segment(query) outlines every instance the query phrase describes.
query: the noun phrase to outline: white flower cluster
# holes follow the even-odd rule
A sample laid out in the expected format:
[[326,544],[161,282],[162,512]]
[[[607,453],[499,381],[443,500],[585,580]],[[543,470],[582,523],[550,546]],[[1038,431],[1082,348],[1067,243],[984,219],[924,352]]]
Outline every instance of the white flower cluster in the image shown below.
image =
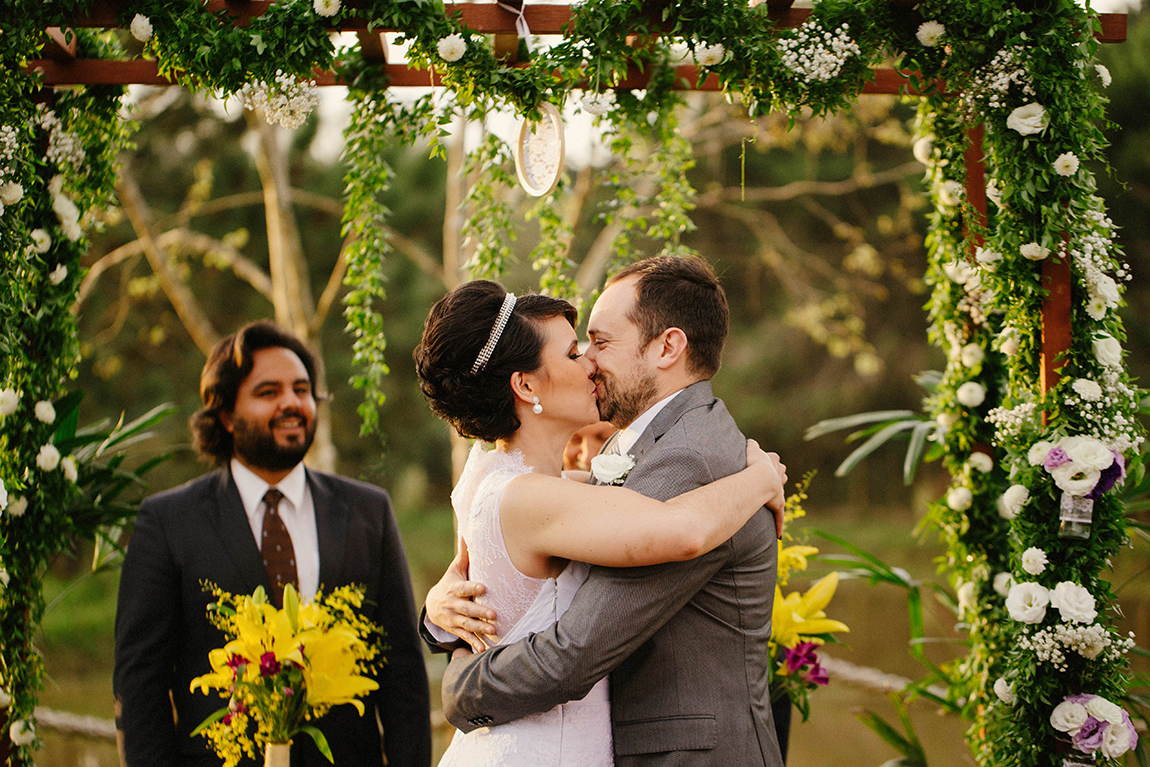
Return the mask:
[[65,130],[58,116],[45,105],[38,105],[38,123],[49,135],[49,140],[46,156],[49,161],[62,169],[68,166],[74,170],[79,170],[85,159],[85,152],[79,139],[73,134]]
[[837,76],[850,58],[861,53],[860,47],[849,37],[849,25],[845,23],[832,32],[822,29],[817,22],[809,21],[797,29],[794,37],[783,39],[779,43],[783,65],[807,82],[826,82]]
[[1019,648],[1034,653],[1037,663],[1049,663],[1061,671],[1066,671],[1068,666],[1067,651],[1072,651],[1089,660],[1097,660],[1100,656],[1103,662],[1118,661],[1134,644],[1133,639],[1115,637],[1100,624],[1076,625],[1063,623],[1058,625],[1044,628],[1028,636],[1024,633],[1019,640]]
[[601,93],[596,93],[590,92],[585,94],[581,102],[583,110],[592,115],[597,116],[605,115],[609,112],[615,100],[615,92],[612,90]]
[[[48,189],[52,199],[52,207],[58,218],[62,230],[67,238],[71,241],[76,241],[82,236],[82,230],[80,224],[80,211],[73,201],[63,191],[64,179],[63,175],[58,174],[49,181]],[[61,263],[50,277],[53,284],[59,284],[67,274],[67,267]],[[34,236],[34,245],[39,251],[39,244]]]
[[1125,382],[1118,371],[1108,369],[1096,380],[1085,378],[1075,379],[1063,401],[1065,406],[1080,411],[1088,426],[1085,434],[1110,446],[1117,452],[1122,453],[1141,444],[1142,439],[1136,421],[1127,414],[1137,406],[1138,392]]
[[1006,102],[1006,97],[1012,85],[1018,86],[1022,96],[1034,97],[1035,93],[1030,76],[1023,64],[1031,52],[1020,46],[1001,49],[989,63],[975,72],[968,91],[976,101],[985,101],[987,108],[995,109],[1002,108]]
[[[1042,466],[1051,476],[1056,484],[1064,493],[1075,496],[1084,496],[1093,492],[1097,486],[1100,493],[1108,490],[1124,476],[1124,458],[1100,440],[1084,435],[1065,436],[1053,443],[1041,439],[1029,448],[1027,459],[1032,466]],[[1100,486],[1105,471],[1106,481]]]
[[960,312],[969,315],[972,324],[980,326],[986,323],[988,308],[992,306],[996,297],[995,290],[983,285],[982,278],[982,270],[960,259],[960,260],[943,264],[942,268],[947,277],[952,281],[963,286],[965,293],[957,302],[956,309]]
[[1038,407],[1036,403],[1022,403],[1012,408],[998,407],[989,411],[986,420],[996,427],[996,437],[995,444],[999,444],[1012,438],[1019,436],[1024,428],[1036,422],[1035,414]]
[[258,81],[245,84],[240,92],[248,109],[263,109],[268,122],[273,124],[278,123],[289,129],[294,129],[303,124],[319,102],[315,81],[302,81],[290,74],[278,69],[273,83]]
[[13,205],[23,197],[23,188],[19,183],[7,180],[8,176],[11,171],[10,164],[15,156],[18,145],[18,137],[14,128],[3,124],[0,128],[0,216],[4,213],[5,206]]
[[[1091,211],[1086,214],[1088,229],[1075,237],[1070,246],[1070,251],[1074,264],[1083,276],[1088,296],[1086,311],[1092,319],[1100,321],[1120,304],[1122,292],[1118,282],[1106,273],[1113,265],[1112,253],[1113,243],[1111,235],[1113,228],[1112,222],[1101,211]],[[1132,276],[1127,265],[1121,263],[1116,273],[1119,280],[1128,281]]]

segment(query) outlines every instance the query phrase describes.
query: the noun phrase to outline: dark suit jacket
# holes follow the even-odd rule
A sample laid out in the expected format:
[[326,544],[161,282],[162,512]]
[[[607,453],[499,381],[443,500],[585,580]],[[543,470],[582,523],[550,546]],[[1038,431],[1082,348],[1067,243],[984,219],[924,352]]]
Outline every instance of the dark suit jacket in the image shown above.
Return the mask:
[[[188,734],[224,702],[214,693],[189,692],[190,680],[209,671],[208,650],[224,646],[226,639],[205,617],[211,597],[201,588],[205,579],[234,594],[251,594],[257,586],[269,587],[262,561],[231,472],[225,468],[144,500],[122,569],[115,629],[116,640],[114,690],[121,707],[120,718],[128,767],[219,766],[204,737]],[[362,584],[366,590],[363,614],[384,628],[389,649],[363,718],[349,704],[334,708],[317,723],[330,744],[337,765],[382,765],[385,752],[389,767],[428,767],[431,753],[428,681],[415,624],[414,602],[404,551],[387,494],[372,485],[308,470],[307,477],[315,508],[320,558],[320,585],[326,590],[349,584]],[[307,735],[294,739],[292,765],[328,765]],[[169,690],[177,713],[174,723]]]
[[[618,569],[595,567],[556,626],[522,641],[449,663],[443,682],[444,711],[451,723],[464,731],[512,720],[582,697],[609,672],[616,767],[660,766],[783,767],[771,715],[768,687],[769,643],[778,551],[773,515],[763,507],[732,539],[697,559],[648,567]],[[746,467],[745,440],[721,401],[714,398],[708,381],[689,386],[657,415],[629,453],[637,460],[623,486],[663,501]]]

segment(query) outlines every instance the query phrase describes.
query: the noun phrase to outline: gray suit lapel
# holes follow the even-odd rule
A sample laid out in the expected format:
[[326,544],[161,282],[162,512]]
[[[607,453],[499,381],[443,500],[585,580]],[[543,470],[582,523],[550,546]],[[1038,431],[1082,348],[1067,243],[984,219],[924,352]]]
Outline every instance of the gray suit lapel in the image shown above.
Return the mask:
[[320,586],[332,587],[341,582],[347,540],[346,542],[350,513],[346,506],[333,492],[329,484],[322,475],[308,471],[307,476],[314,506],[318,540],[320,567]]
[[266,590],[269,586],[261,554],[254,538],[251,527],[240,496],[229,469],[225,468],[218,471],[215,478],[215,491],[214,496],[216,505],[213,516],[221,540],[225,549],[239,570],[245,583],[263,585]]
[[644,431],[629,452],[634,459],[637,467],[641,464],[643,457],[668,430],[687,412],[698,407],[707,405],[714,401],[710,381],[699,381],[687,387],[662,409]]

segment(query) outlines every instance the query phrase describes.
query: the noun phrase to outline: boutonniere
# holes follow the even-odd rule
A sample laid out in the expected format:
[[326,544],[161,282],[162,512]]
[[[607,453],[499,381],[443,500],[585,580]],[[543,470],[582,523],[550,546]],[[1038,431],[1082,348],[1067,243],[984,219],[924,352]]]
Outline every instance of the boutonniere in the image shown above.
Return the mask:
[[635,461],[633,457],[627,454],[600,454],[591,459],[591,474],[601,483],[607,485],[622,485],[628,475],[635,465]]

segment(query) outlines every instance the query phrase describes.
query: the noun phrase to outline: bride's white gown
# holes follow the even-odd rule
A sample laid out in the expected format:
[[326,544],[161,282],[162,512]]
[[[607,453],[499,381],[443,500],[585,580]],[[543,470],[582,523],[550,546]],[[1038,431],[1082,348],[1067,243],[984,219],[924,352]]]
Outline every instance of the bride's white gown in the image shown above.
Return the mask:
[[[499,500],[508,481],[531,470],[519,452],[507,453],[496,450],[485,450],[478,442],[472,449],[463,472],[451,496],[460,532],[469,547],[470,579],[487,585],[487,595],[479,600],[494,609],[498,617],[497,632],[501,643],[511,643],[549,627],[565,612],[588,573],[588,565],[572,561],[557,578],[539,579],[524,575],[515,568],[505,548],[500,523]],[[583,700],[569,702],[551,710],[500,725],[481,728],[470,733],[456,733],[439,767],[612,767],[613,758],[607,679],[602,679]]]

